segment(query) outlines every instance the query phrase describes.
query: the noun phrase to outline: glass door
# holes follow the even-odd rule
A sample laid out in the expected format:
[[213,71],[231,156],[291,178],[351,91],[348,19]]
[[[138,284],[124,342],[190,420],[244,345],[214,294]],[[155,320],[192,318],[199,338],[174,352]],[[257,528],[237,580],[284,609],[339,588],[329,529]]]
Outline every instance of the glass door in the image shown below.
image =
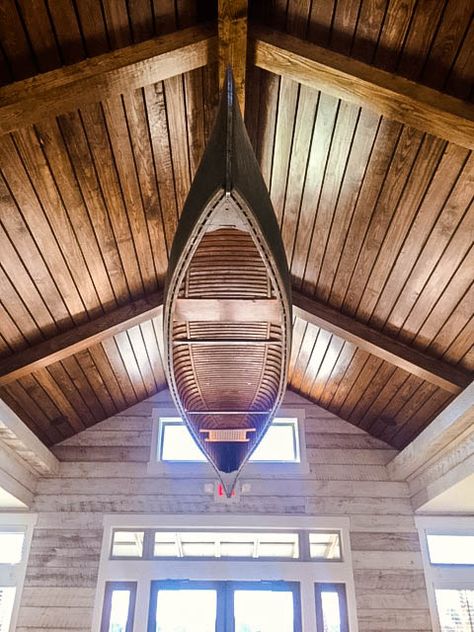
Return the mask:
[[153,581],[151,587],[148,632],[301,632],[301,614],[299,584],[284,582],[220,582],[174,581]]
[[222,601],[220,594],[222,590],[220,584],[212,582],[180,581],[153,581],[151,587],[148,632],[223,632],[224,628],[220,608]]
[[283,582],[241,582],[237,583],[229,583],[227,588],[228,596],[228,619],[231,623],[231,632],[301,632],[301,615],[299,585],[295,583]]

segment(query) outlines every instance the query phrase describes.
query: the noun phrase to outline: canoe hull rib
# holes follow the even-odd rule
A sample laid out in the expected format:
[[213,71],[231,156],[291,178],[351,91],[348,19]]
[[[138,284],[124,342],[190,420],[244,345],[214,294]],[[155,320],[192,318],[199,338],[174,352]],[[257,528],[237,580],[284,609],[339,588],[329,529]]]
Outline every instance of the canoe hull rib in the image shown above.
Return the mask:
[[185,204],[171,251],[164,306],[164,337],[168,380],[174,401],[195,440],[217,471],[229,496],[241,468],[260,442],[282,400],[287,381],[287,370],[291,338],[291,308],[289,274],[281,237],[267,190],[235,99],[232,75],[228,72],[213,131]]

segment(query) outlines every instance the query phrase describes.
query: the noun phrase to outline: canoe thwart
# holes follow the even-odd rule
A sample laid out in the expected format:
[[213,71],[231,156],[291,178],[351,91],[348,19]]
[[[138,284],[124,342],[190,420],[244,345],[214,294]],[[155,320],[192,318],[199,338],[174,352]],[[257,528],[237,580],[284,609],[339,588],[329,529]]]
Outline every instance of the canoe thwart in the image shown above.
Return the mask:
[[208,437],[206,437],[204,441],[213,443],[222,442],[230,442],[234,443],[249,442],[249,438],[247,437],[247,433],[256,431],[256,428],[239,428],[237,429],[200,429],[201,434],[208,433]]
[[281,304],[277,299],[271,298],[267,299],[243,298],[232,299],[226,298],[221,299],[205,298],[177,298],[173,316],[175,321],[214,322],[261,322],[280,323],[282,316]]

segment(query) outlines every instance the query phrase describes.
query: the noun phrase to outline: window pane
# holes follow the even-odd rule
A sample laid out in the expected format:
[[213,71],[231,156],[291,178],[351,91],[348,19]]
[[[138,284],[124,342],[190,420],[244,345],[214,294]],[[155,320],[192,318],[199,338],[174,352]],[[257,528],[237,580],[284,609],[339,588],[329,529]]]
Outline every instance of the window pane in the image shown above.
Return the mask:
[[129,612],[130,600],[130,590],[115,589],[112,593],[111,600],[111,604],[110,619],[108,628],[108,632],[126,632]]
[[474,535],[441,535],[427,534],[427,540],[430,558],[431,563],[448,564],[474,564]]
[[143,553],[143,547],[144,531],[115,531],[113,538],[112,556],[117,557],[142,557]]
[[21,562],[24,538],[24,532],[14,532],[0,531],[0,564],[16,564]]
[[339,595],[337,592],[329,592],[323,591],[321,594],[322,609],[323,625],[323,632],[341,632],[340,612]]
[[15,587],[0,587],[0,632],[8,632],[9,631],[16,591]]
[[294,614],[293,593],[289,591],[253,590],[235,590],[234,595],[235,632],[294,632]]
[[216,632],[217,598],[216,590],[168,590],[164,589],[157,592],[156,620],[156,632]]
[[215,558],[236,557],[255,558],[276,557],[297,559],[299,555],[299,539],[297,533],[221,532],[155,532],[154,553],[155,557],[210,557]]
[[297,420],[279,418],[275,420],[268,429],[261,442],[252,455],[249,460],[252,461],[269,461],[298,462],[299,460],[297,437]]
[[[297,419],[291,418],[279,418],[274,420],[254,454],[250,457],[250,461],[283,462],[299,462],[299,451],[297,429]],[[161,449],[159,453],[162,461],[180,461],[203,462],[207,459],[197,445],[184,422],[172,420],[161,420],[162,427],[161,434]]]
[[341,555],[340,538],[339,533],[332,533],[314,532],[309,534],[310,548],[310,554],[311,558],[330,559],[341,559]]
[[199,448],[192,437],[187,427],[182,422],[178,423],[171,423],[163,422],[162,435],[162,440],[161,459],[164,461],[205,461],[206,459],[204,455]]
[[441,632],[474,632],[474,590],[466,590],[436,589],[436,598],[440,622]]

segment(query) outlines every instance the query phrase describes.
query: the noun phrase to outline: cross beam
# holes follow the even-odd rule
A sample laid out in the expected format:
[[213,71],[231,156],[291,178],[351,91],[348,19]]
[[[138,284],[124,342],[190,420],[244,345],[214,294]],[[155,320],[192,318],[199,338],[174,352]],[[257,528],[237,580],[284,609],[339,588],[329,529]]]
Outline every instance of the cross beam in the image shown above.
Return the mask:
[[296,316],[354,344],[365,351],[413,374],[451,393],[458,394],[468,386],[470,382],[469,375],[459,369],[405,344],[350,317],[328,306],[307,297],[294,290],[292,294],[294,310]]
[[372,110],[384,116],[467,148],[474,149],[474,107],[469,103],[351,58],[289,35],[261,26],[253,26],[250,32],[250,58],[257,66],[273,73],[285,76],[297,82],[344,100]]
[[[293,289],[293,303],[296,316],[352,343],[364,350],[427,381],[456,395],[469,385],[471,379],[461,370],[411,347],[327,306],[305,296]],[[0,386],[10,383],[36,370],[40,369],[100,342],[160,314],[163,301],[163,294],[159,292],[148,297],[137,300],[55,337],[0,361]],[[271,302],[238,302],[234,303],[227,301],[223,309],[226,317],[241,318],[240,314],[248,310],[251,304],[252,318],[275,317],[275,305]],[[215,308],[219,301],[205,301],[206,305],[183,305],[186,317],[197,317],[202,320],[204,306],[208,318],[217,318]]]

